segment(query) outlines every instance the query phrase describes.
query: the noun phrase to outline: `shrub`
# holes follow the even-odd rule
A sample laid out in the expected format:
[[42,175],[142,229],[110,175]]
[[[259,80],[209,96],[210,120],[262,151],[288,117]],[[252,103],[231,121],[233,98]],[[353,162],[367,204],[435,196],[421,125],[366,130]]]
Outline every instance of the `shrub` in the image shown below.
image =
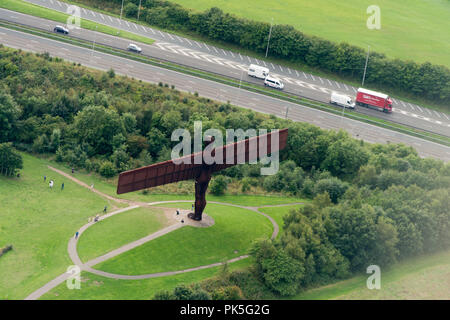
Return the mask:
[[329,195],[333,203],[337,203],[339,198],[344,195],[345,192],[349,186],[348,183],[344,182],[337,178],[330,178],[326,179],[323,179],[318,181],[315,186],[315,194],[321,194],[325,192],[327,192]]
[[209,188],[211,193],[214,195],[223,195],[228,185],[228,180],[225,176],[219,175],[220,176],[216,176],[212,181]]
[[108,178],[113,177],[116,173],[115,167],[114,164],[109,161],[104,161],[101,165],[99,169],[99,171],[100,175],[101,175]]

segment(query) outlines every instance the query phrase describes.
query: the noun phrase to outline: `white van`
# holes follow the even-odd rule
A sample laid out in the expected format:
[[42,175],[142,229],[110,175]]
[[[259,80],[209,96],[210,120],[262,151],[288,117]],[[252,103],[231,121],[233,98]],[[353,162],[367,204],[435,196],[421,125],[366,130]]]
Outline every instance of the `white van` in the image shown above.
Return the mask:
[[266,87],[267,86],[282,90],[284,87],[284,86],[283,82],[279,79],[270,76],[266,76],[264,83]]
[[333,104],[352,109],[356,108],[355,107],[355,103],[353,102],[351,97],[347,95],[336,93],[338,92],[332,92],[330,100],[330,103]]
[[265,79],[269,74],[269,69],[267,68],[252,64],[249,67],[248,71],[248,75],[252,77],[260,78],[261,79]]

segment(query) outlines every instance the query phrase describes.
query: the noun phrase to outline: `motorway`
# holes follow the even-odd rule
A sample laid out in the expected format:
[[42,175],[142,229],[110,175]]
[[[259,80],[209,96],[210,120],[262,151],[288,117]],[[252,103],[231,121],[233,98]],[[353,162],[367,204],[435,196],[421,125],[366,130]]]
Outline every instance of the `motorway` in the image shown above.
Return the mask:
[[[322,102],[328,103],[332,91],[342,92],[354,97],[357,89],[346,84],[312,75],[304,72],[243,55],[238,52],[226,50],[151,28],[140,25],[86,9],[80,7],[80,14],[82,18],[154,39],[156,42],[152,45],[139,44],[143,49],[143,54],[214,73],[263,86],[263,81],[246,76],[246,72],[250,63],[267,66],[273,75],[283,80],[285,84],[285,92],[302,96]],[[393,98],[393,114],[387,114],[374,110],[357,107],[357,112],[450,137],[450,115]],[[71,35],[85,40],[125,49],[131,41],[83,29],[71,30]],[[36,27],[50,31],[58,23],[6,10],[0,10],[0,19]],[[26,0],[30,2],[61,12],[66,12],[68,5],[64,2],[53,0]]]
[[47,52],[53,56],[58,56],[66,60],[82,64],[86,66],[106,71],[113,67],[117,74],[125,75],[148,82],[155,83],[161,82],[175,85],[177,89],[187,92],[197,91],[199,95],[220,101],[226,102],[256,111],[284,118],[288,109],[288,118],[293,120],[311,123],[323,128],[336,130],[343,129],[349,132],[353,137],[374,143],[404,143],[415,148],[422,157],[433,157],[446,161],[450,161],[450,148],[442,145],[411,136],[350,119],[285,101],[214,82],[128,59],[115,56],[41,37],[4,28],[0,28],[0,42],[6,46],[27,51],[42,53]]

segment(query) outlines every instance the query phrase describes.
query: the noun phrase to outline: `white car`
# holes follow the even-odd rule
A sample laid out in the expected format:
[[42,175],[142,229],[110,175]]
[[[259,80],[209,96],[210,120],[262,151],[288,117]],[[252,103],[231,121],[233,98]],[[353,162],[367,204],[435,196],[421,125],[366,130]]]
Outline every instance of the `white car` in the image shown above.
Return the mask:
[[264,81],[265,86],[267,86],[282,90],[284,87],[284,86],[283,82],[279,79],[269,76],[267,76]]
[[138,46],[134,44],[129,44],[127,48],[129,51],[138,52],[136,53],[141,53],[142,51],[142,49]]

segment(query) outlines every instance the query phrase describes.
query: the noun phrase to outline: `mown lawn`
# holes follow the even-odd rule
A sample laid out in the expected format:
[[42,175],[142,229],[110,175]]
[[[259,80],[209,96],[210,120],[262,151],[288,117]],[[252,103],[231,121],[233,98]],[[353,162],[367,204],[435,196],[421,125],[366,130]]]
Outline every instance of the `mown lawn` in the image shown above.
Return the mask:
[[[271,223],[267,218],[252,211],[223,205],[209,204],[205,210],[207,214],[214,218],[216,224],[207,228],[197,228],[190,226],[186,226],[151,241],[95,266],[93,268],[113,273],[133,275],[180,270],[219,262],[247,254],[252,242],[256,239],[263,238],[269,238],[273,230]],[[179,208],[190,208],[190,203],[178,203]]]
[[[172,276],[139,280],[120,280],[108,278],[85,272],[81,274],[82,281],[80,290],[68,290],[65,282],[56,287],[46,294],[41,297],[42,300],[135,300],[145,300],[152,299],[154,294],[162,290],[172,290],[178,285],[195,283],[214,276],[221,270],[221,267],[215,267]],[[251,259],[244,259],[228,265],[230,271],[247,267],[251,264]]]
[[[13,244],[13,250],[0,257],[0,299],[22,299],[35,290],[65,271],[72,264],[67,253],[67,246],[69,238],[74,235],[78,228],[86,223],[89,217],[101,212],[105,205],[113,205],[97,195],[52,171],[47,168],[47,162],[23,153],[24,166],[19,179],[0,176],[0,247],[9,244]],[[48,183],[52,179],[55,183],[53,189],[50,189]],[[61,191],[61,185],[64,181],[65,188]],[[46,174],[47,181],[42,180]]]
[[[385,0],[374,1],[368,0],[349,0],[345,1],[331,0],[317,0],[313,1],[303,0],[270,1],[208,0],[170,0],[186,7],[201,11],[214,7],[219,7],[225,12],[232,13],[244,18],[271,23],[272,17],[275,24],[289,24],[306,34],[322,37],[332,41],[349,43],[366,49],[369,44],[372,50],[385,54],[390,57],[421,62],[428,61],[450,67],[450,39],[448,30],[450,30],[450,2],[445,0],[399,0],[395,1]],[[369,16],[366,11],[370,5],[378,5],[381,13],[381,30],[371,30],[367,28],[366,22]]]
[[137,240],[157,231],[169,224],[162,210],[154,208],[141,207],[115,215],[99,222],[88,228],[79,238],[77,248],[80,259],[84,262],[105,254],[126,244]]

